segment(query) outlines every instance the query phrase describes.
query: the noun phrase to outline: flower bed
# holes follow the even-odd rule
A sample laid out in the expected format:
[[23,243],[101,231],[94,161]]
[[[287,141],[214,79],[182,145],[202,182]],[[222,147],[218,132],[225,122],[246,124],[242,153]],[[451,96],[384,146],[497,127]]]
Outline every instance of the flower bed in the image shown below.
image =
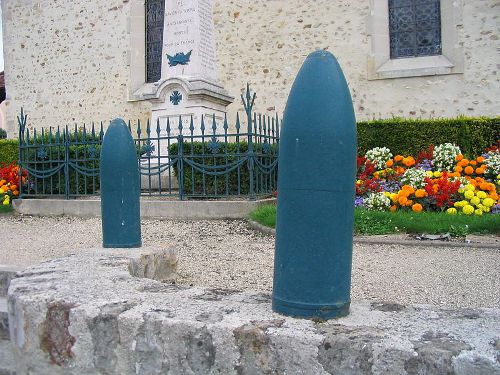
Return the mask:
[[11,204],[12,199],[19,197],[19,187],[21,182],[24,183],[26,182],[26,172],[23,172],[23,176],[19,176],[19,167],[13,163],[6,165],[0,167],[0,200],[2,205],[7,206]]
[[498,146],[492,147],[481,156],[465,157],[457,145],[446,143],[421,152],[418,156],[393,155],[388,148],[375,148],[367,151],[365,155],[358,157],[357,164],[356,195],[355,206],[371,210],[406,211],[420,212],[425,211],[446,212],[450,214],[459,214],[480,216],[484,214],[500,213],[500,198],[497,190],[500,191],[500,152]]

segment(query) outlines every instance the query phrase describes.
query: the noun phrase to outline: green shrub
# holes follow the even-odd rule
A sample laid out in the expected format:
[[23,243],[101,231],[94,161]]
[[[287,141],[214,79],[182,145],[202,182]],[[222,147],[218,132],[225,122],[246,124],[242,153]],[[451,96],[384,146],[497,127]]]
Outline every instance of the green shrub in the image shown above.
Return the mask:
[[[28,176],[29,183],[28,188],[23,188],[23,195],[35,194],[38,195],[85,195],[98,193],[100,186],[100,181],[99,176],[93,177],[89,177],[77,172],[71,166],[68,171],[69,176],[68,190],[66,187],[64,167],[51,177],[45,178],[38,178],[34,176]],[[38,137],[36,145],[32,147],[23,148],[23,165],[41,172],[50,170],[59,166],[64,162],[66,150],[62,138],[57,144],[54,137],[50,143],[48,141],[48,134],[46,133],[43,140],[44,145],[41,144],[42,136]],[[89,153],[90,145],[77,145],[68,146],[68,155],[71,161],[84,168],[91,169],[99,168],[99,161],[100,145],[96,144],[95,158],[90,158]],[[74,134],[70,134],[70,142],[82,141],[83,137],[81,132]],[[46,158],[40,158],[37,154],[42,146],[47,154]],[[91,136],[87,135],[87,142],[92,141]],[[99,139],[96,137],[95,142]]]
[[[249,194],[250,186],[250,181],[248,163],[245,161],[237,168],[226,174],[217,176],[213,176],[201,173],[186,163],[184,163],[183,174],[183,190],[185,195],[244,195]],[[196,163],[212,166],[216,165],[221,166],[234,163],[243,158],[248,150],[248,145],[246,142],[234,143],[221,143],[219,153],[212,156],[208,148],[206,143],[198,142],[183,142],[183,155]],[[265,175],[256,168],[254,170],[254,192],[257,194],[268,194],[276,189],[277,169],[270,175]],[[169,152],[171,156],[178,155],[178,143],[170,145]],[[259,159],[262,163],[267,165],[271,163],[273,159],[268,156],[263,156]],[[262,154],[262,144],[254,144],[254,150],[256,154]],[[277,149],[277,145],[272,145],[271,148],[272,155],[276,155]],[[175,175],[179,177],[178,172],[178,166],[174,164],[174,169]],[[227,152],[228,156],[220,155]]]
[[17,139],[0,139],[0,164],[9,164],[17,162],[18,158],[18,144],[19,144]]
[[393,154],[416,155],[421,151],[428,148],[428,146],[441,144],[449,142],[458,145],[464,154],[474,156],[482,154],[486,148],[496,144],[500,139],[500,117],[490,118],[475,118],[459,117],[454,119],[439,119],[417,120],[396,118],[392,119],[361,122],[357,124],[359,151],[363,154],[371,148],[384,146],[389,148]]

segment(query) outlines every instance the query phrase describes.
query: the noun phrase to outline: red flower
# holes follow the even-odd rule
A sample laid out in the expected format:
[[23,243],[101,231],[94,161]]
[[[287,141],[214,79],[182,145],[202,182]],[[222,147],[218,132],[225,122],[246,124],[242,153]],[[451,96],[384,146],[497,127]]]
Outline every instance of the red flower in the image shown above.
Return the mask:
[[449,207],[453,206],[453,200],[454,196],[457,192],[460,187],[460,181],[458,180],[452,182],[448,178],[448,174],[444,171],[442,175],[438,180],[433,180],[428,177],[425,180],[426,184],[425,187],[425,191],[427,192],[431,206],[433,205],[439,209],[443,210]]

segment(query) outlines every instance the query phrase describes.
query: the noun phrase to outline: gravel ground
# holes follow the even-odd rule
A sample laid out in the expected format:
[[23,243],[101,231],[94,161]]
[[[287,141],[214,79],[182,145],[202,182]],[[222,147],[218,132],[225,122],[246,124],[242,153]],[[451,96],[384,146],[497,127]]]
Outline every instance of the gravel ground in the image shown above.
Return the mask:
[[[354,249],[352,288],[352,299],[363,299],[395,302],[403,304],[417,303],[456,307],[500,307],[500,250],[414,246],[362,244],[355,244]],[[142,220],[142,237],[144,246],[176,247],[179,259],[178,271],[179,275],[178,283],[207,287],[272,291],[274,237],[262,234],[251,229],[246,221],[200,221]],[[87,248],[101,246],[101,220],[64,217],[38,217],[3,215],[0,219],[0,236],[4,239],[0,257],[0,265],[29,265]]]

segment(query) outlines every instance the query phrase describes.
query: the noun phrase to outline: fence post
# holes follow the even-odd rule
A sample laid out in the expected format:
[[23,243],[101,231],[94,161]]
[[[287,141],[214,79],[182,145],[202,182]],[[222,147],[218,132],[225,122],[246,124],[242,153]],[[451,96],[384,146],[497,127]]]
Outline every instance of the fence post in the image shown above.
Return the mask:
[[286,107],[280,142],[278,180],[278,201],[273,296],[273,310],[286,315],[308,318],[327,319],[349,314],[354,212],[354,185],[356,170],[356,125],[352,101],[346,81],[337,60],[330,52],[318,51],[308,56],[297,76],[291,90]]
[[69,130],[67,125],[66,124],[65,131],[64,140],[65,156],[64,160],[65,182],[65,199],[69,199],[70,180],[69,171],[69,151],[70,135]]
[[252,126],[253,122],[253,108],[256,96],[256,92],[251,97],[249,84],[247,82],[246,96],[241,95],[241,97],[247,117],[248,133],[248,152],[247,150],[248,158],[249,180],[249,195],[250,199],[255,199],[254,168],[254,163],[253,136]]
[[18,168],[19,182],[18,186],[19,192],[19,197],[22,198],[23,196],[23,183],[22,179],[23,163],[23,152],[24,134],[26,125],[27,115],[25,115],[22,106],[21,109],[21,113],[17,117],[19,128],[18,143],[19,141],[18,152],[18,156],[19,170]]
[[125,122],[121,119],[116,119],[111,122],[102,142],[100,161],[102,225],[103,239],[103,248],[132,248],[141,246],[140,199],[139,169],[135,144]]
[[183,201],[184,195],[184,185],[183,156],[184,158],[183,152],[184,154],[183,145],[183,135],[179,133],[178,138],[178,166],[179,176],[178,180],[179,190],[179,199]]

